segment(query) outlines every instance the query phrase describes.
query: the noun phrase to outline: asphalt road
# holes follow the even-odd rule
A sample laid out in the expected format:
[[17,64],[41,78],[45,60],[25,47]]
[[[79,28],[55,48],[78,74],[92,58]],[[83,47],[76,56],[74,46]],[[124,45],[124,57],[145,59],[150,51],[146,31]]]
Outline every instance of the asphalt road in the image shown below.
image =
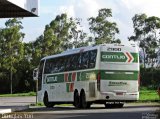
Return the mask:
[[[95,105],[89,109],[77,109],[73,107],[65,107],[59,106],[52,108],[47,108],[43,107],[39,108],[31,108],[29,111],[25,112],[33,116],[32,117],[32,118],[37,119],[159,119],[158,117],[160,106],[156,105],[147,105],[127,104],[122,108],[117,108],[107,109],[102,106],[104,105]],[[24,111],[23,113],[25,113]]]
[[[135,103],[126,103],[123,108],[116,108],[108,109],[104,108],[104,105],[91,105],[93,106],[89,109],[77,109],[72,106],[64,107],[66,106],[57,106],[53,108],[37,107],[32,107],[28,110],[21,112],[15,112],[11,114],[9,114],[1,115],[0,117],[3,117],[3,119],[159,119],[158,116],[158,112],[160,115],[160,106],[159,104],[147,103],[141,103],[143,104]],[[4,98],[0,98],[0,108],[1,106],[18,105],[24,105],[28,104],[35,103],[35,97],[6,97]]]

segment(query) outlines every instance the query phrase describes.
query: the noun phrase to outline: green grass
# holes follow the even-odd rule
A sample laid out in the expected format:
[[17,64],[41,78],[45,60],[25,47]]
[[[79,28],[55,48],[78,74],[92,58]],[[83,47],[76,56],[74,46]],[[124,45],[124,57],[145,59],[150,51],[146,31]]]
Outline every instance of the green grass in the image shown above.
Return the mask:
[[155,90],[147,89],[146,87],[142,87],[140,91],[140,96],[139,101],[156,101],[160,100],[160,99],[157,93],[157,90]]
[[37,102],[39,103],[33,103],[29,105],[31,106],[43,106],[45,105],[41,102]]
[[26,96],[36,96],[36,93],[34,92],[31,92],[27,93],[22,93],[10,94],[0,94],[0,97],[13,97]]

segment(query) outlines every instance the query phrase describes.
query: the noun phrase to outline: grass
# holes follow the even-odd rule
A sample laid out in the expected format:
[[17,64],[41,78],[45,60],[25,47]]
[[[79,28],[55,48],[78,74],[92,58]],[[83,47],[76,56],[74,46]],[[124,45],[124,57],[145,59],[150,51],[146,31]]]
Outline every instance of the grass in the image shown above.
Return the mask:
[[36,93],[34,92],[31,92],[27,93],[22,93],[10,94],[0,94],[0,97],[13,97],[26,96],[36,96]]
[[30,104],[30,106],[43,106],[45,105],[41,102],[37,102],[37,104],[35,103]]
[[140,96],[139,101],[157,101],[157,103],[160,99],[158,95],[157,90],[149,89],[145,88],[147,87],[142,87],[140,90]]

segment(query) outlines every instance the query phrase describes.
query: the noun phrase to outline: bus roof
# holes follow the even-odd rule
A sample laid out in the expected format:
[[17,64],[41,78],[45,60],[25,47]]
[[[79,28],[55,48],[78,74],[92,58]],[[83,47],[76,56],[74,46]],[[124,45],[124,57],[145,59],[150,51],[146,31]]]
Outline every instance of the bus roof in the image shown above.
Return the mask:
[[85,51],[93,50],[98,48],[98,46],[86,46],[88,47],[83,47],[72,49],[67,50],[59,54],[48,56],[47,56],[43,58],[42,59],[42,60],[47,59],[54,58],[58,57],[65,56],[72,54],[74,54]]
[[98,47],[104,46],[109,47],[117,47],[115,46],[124,47],[129,47],[127,48],[131,47],[129,48],[133,47],[131,48],[135,47],[135,45],[127,46],[119,44],[102,44],[94,46],[89,46],[83,47],[72,49],[67,50],[59,54],[48,56],[45,57],[40,60],[43,60],[53,58],[64,56],[70,55],[71,54],[75,54],[80,52],[87,51],[91,50],[98,49]]

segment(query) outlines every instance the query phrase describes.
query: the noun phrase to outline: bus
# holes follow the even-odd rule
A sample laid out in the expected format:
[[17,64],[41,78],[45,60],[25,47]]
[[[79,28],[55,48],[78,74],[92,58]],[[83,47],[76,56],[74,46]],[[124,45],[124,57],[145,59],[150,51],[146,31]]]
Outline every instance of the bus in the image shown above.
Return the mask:
[[114,106],[123,107],[125,101],[135,101],[139,99],[139,52],[138,47],[134,46],[128,46],[112,44],[100,44],[102,45],[84,47],[66,51],[55,55],[49,56],[42,58],[37,69],[37,75],[35,75],[34,79],[37,78],[38,82],[38,101],[43,102],[46,107],[52,107],[56,104],[68,103],[72,103],[75,107],[80,108],[89,108],[93,103],[102,104],[106,107],[110,106]]

